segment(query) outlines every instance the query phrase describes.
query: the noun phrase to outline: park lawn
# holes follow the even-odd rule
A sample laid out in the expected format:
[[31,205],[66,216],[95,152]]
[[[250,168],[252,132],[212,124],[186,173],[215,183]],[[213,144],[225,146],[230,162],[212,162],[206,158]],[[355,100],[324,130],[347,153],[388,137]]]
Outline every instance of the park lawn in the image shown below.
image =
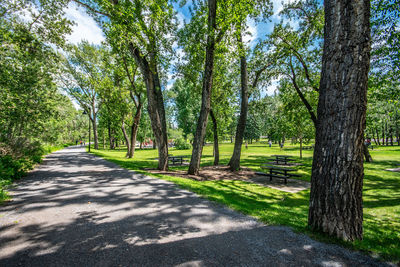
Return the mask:
[[[400,163],[400,147],[377,147],[371,152],[374,162],[365,164],[365,173],[363,198],[364,202],[364,240],[351,243],[344,242],[316,233],[312,233],[307,226],[307,221],[309,198],[309,190],[296,193],[288,193],[247,182],[230,180],[208,181],[200,181],[149,173],[144,169],[157,167],[157,150],[136,150],[134,159],[127,159],[123,148],[116,150],[93,150],[93,153],[118,164],[123,167],[173,182],[184,188],[217,202],[224,204],[236,210],[255,217],[267,224],[274,225],[283,225],[291,227],[296,231],[306,233],[317,239],[327,242],[336,243],[355,249],[360,250],[377,255],[386,260],[400,261],[400,173],[385,171],[385,169],[398,167]],[[268,162],[269,155],[278,154],[283,154],[295,156],[297,162],[302,162],[302,166],[297,167],[302,180],[310,180],[312,159],[312,150],[303,151],[303,159],[299,160],[299,151],[298,146],[287,146],[282,150],[274,144],[271,149],[265,144],[256,143],[249,145],[247,150],[243,147],[241,160],[242,166],[258,170],[261,163]],[[221,164],[227,164],[233,150],[233,144],[221,144],[220,149]],[[205,146],[201,165],[204,166],[213,164],[212,146]],[[190,160],[191,151],[170,149],[169,153],[173,155],[186,155]],[[187,165],[169,168],[172,169],[187,169]]]

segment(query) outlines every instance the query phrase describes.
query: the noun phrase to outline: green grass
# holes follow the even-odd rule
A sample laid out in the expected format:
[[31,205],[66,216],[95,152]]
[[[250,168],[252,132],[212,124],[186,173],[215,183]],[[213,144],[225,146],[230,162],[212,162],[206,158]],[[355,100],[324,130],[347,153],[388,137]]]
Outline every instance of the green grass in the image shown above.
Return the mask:
[[[149,173],[144,169],[157,167],[157,150],[136,150],[134,159],[126,159],[124,148],[113,150],[93,150],[93,153],[118,164],[123,167],[173,182],[188,190],[192,191],[209,199],[226,205],[238,211],[255,217],[267,224],[274,225],[284,225],[292,227],[296,231],[306,233],[319,240],[332,243],[337,243],[347,247],[378,255],[385,260],[400,261],[400,173],[384,171],[388,168],[393,168],[400,164],[400,147],[376,147],[371,152],[374,162],[365,164],[364,192],[363,196],[364,204],[364,239],[353,243],[345,242],[317,233],[312,233],[307,226],[307,221],[309,198],[309,190],[296,193],[288,193],[242,181],[223,180],[219,181],[200,181]],[[242,148],[241,166],[260,171],[260,164],[267,162],[270,155],[277,154],[282,154],[295,156],[295,160],[302,163],[297,173],[302,175],[299,179],[310,181],[312,158],[312,150],[303,151],[303,159],[299,160],[299,146],[286,146],[282,151],[276,144],[271,148],[264,144],[249,144],[248,149]],[[221,144],[220,149],[221,164],[227,164],[233,150],[233,144]],[[205,146],[201,163],[202,167],[213,163],[212,146]],[[170,149],[169,153],[173,155],[191,155],[191,150],[178,150]],[[187,165],[169,168],[172,169],[187,169]]]

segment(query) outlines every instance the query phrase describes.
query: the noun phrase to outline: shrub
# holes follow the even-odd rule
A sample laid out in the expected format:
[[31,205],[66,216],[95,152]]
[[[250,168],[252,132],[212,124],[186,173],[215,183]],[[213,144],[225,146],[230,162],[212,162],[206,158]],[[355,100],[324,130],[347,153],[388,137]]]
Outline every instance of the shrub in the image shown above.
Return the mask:
[[175,148],[178,150],[183,150],[190,149],[191,147],[190,143],[184,139],[183,138],[179,138],[174,141]]

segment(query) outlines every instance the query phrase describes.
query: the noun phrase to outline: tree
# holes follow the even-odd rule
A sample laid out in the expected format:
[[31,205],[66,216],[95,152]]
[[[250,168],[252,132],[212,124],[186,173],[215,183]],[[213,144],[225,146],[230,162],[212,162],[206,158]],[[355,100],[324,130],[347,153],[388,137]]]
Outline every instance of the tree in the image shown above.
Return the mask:
[[88,12],[95,16],[102,27],[105,34],[108,40],[114,40],[110,43],[116,51],[125,46],[130,52],[130,55],[135,61],[140,70],[147,92],[148,112],[156,142],[159,156],[158,169],[163,170],[168,170],[168,148],[167,131],[164,102],[161,83],[163,72],[168,69],[169,60],[168,56],[172,53],[172,48],[173,38],[176,26],[175,14],[171,5],[168,0],[154,1],[150,0],[138,1],[123,0],[119,1],[99,0],[94,1],[74,0],[76,2],[87,8]]
[[68,57],[65,61],[65,67],[64,74],[60,77],[66,92],[74,98],[88,114],[93,126],[95,149],[98,149],[97,114],[102,104],[99,98],[99,92],[104,88],[111,86],[109,77],[107,77],[108,72],[105,69],[105,67],[102,63],[102,53],[105,53],[104,48],[97,48],[85,41],[84,41],[77,46],[72,47]]
[[362,152],[364,139],[367,85],[370,55],[370,1],[326,0],[324,4],[325,12],[324,43],[321,78],[319,92],[319,100],[317,112],[316,139],[312,169],[309,215],[308,223],[312,229],[321,231],[345,240],[362,239],[362,225],[363,217],[362,202],[363,160]]
[[208,13],[207,36],[206,54],[204,68],[204,72],[202,90],[202,102],[196,130],[194,137],[192,154],[189,167],[188,173],[194,175],[198,174],[202,152],[202,150],[211,103],[212,86],[212,82],[214,66],[214,61],[215,47],[217,40],[217,9],[217,0],[208,0]]
[[[64,1],[24,1],[20,0],[12,1],[6,0],[0,2],[0,38],[1,42],[0,55],[0,126],[0,142],[11,142],[15,139],[23,139],[27,141],[35,139],[44,142],[44,139],[51,141],[56,141],[61,133],[57,132],[50,138],[45,132],[49,122],[58,117],[57,109],[65,103],[65,99],[58,91],[54,76],[58,69],[60,58],[49,45],[63,46],[65,42],[65,35],[70,32],[71,22],[63,17],[62,9],[66,6]],[[24,10],[28,17],[23,20],[18,17]]]

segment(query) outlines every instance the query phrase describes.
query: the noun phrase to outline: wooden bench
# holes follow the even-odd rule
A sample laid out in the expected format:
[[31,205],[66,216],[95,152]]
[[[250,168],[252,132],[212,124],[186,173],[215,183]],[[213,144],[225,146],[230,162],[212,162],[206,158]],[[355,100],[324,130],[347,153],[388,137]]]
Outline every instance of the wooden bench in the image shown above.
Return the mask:
[[171,165],[183,165],[184,160],[185,162],[184,157],[186,156],[168,156],[168,159],[171,163]]

